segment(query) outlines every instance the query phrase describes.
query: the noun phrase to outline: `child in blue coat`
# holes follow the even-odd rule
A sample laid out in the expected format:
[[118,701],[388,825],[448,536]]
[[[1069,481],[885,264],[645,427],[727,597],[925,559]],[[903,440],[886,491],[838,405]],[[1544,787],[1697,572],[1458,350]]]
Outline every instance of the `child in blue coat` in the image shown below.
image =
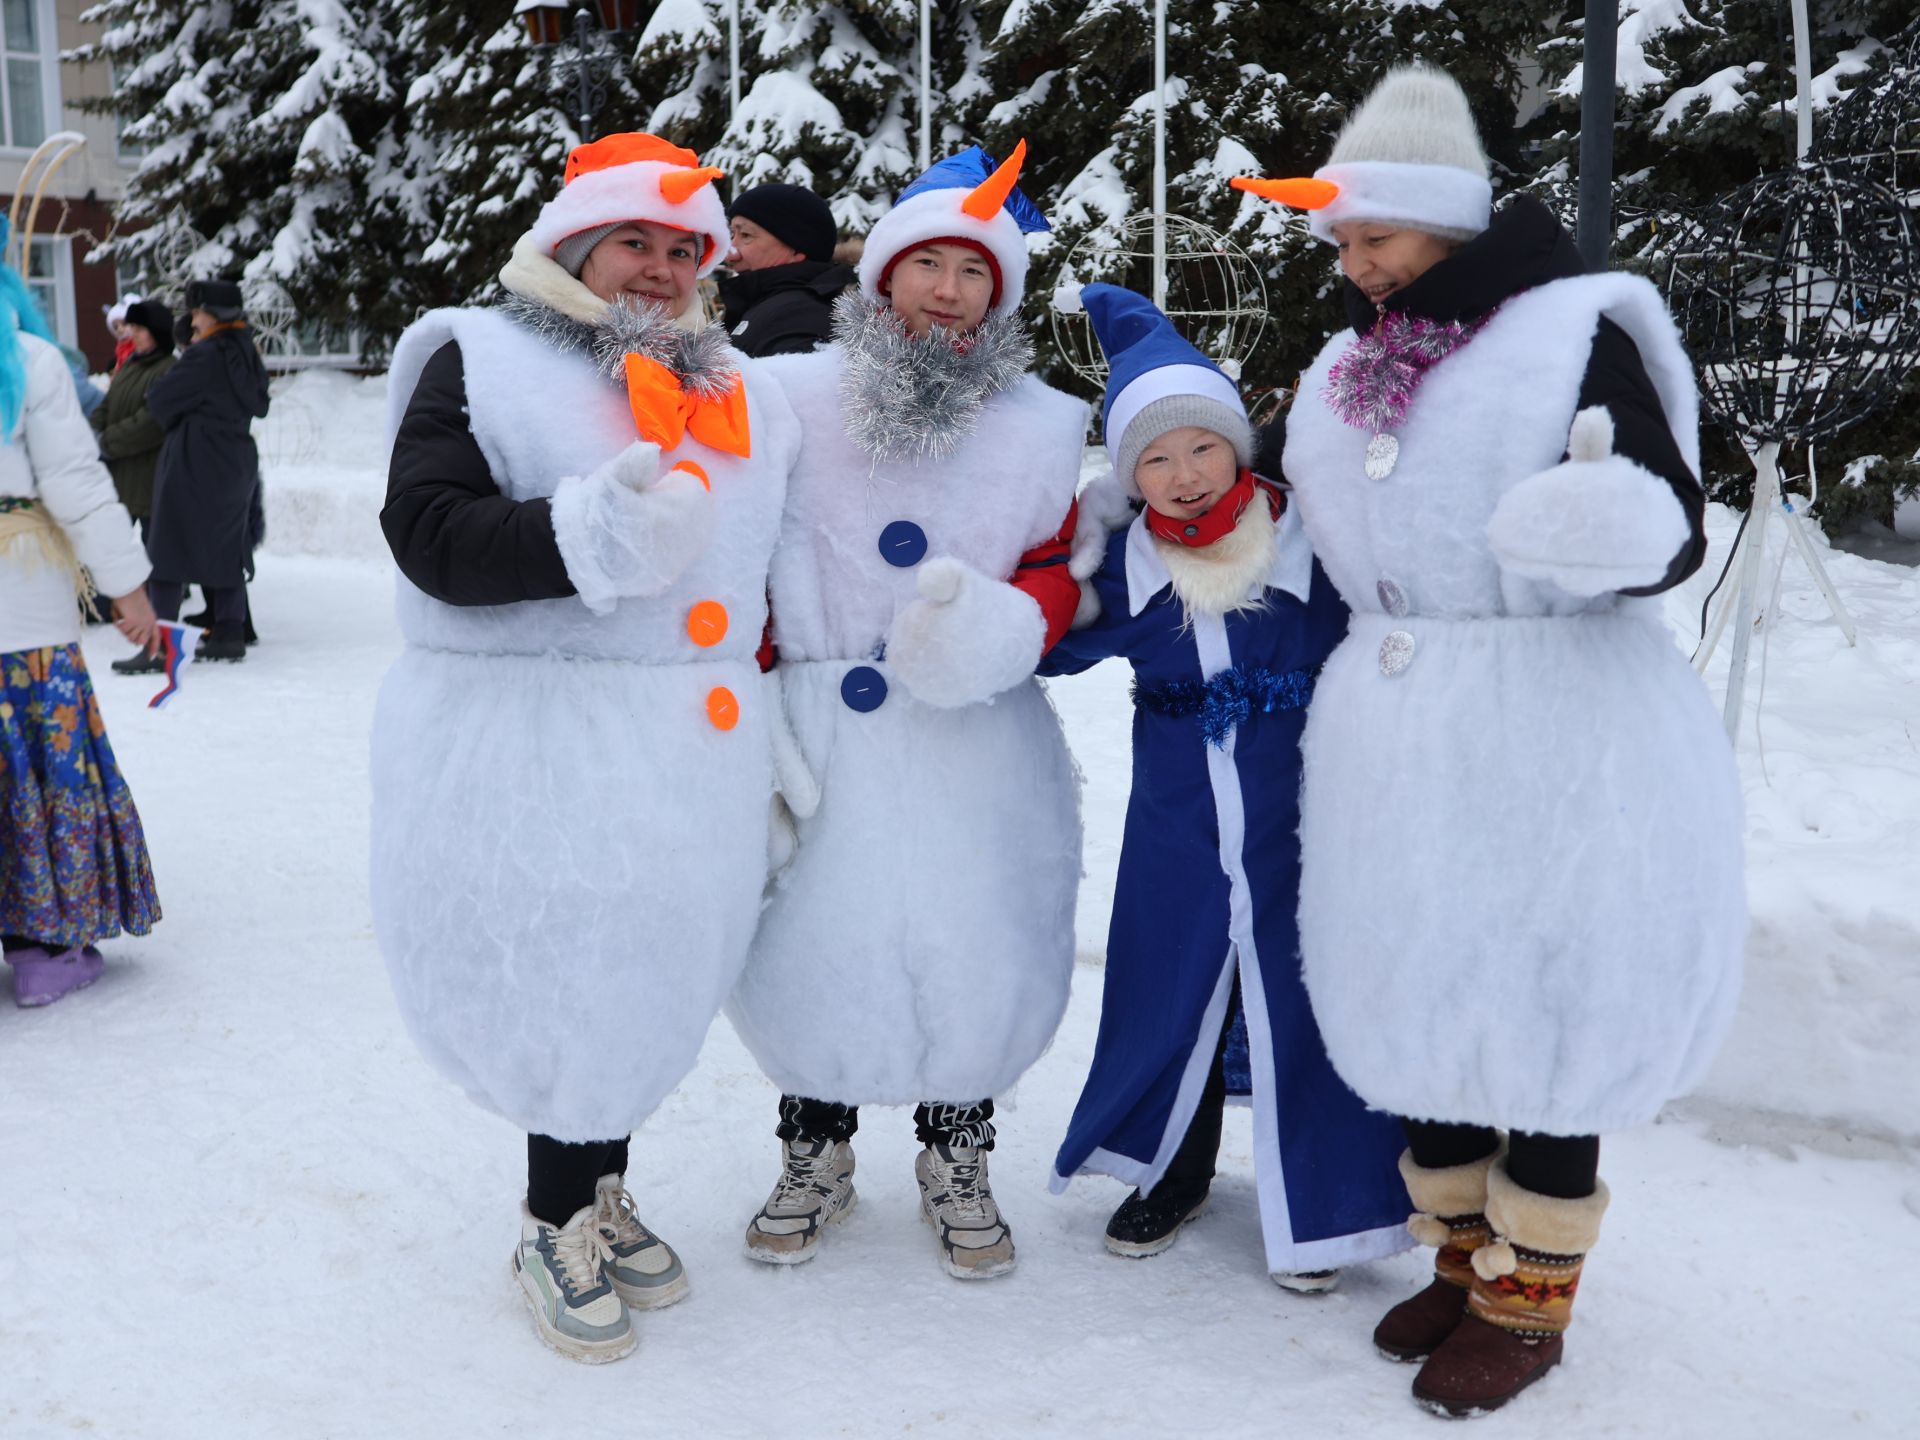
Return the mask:
[[[1301,981],[1296,922],[1301,731],[1317,668],[1344,634],[1348,612],[1318,565],[1281,488],[1251,472],[1252,432],[1234,385],[1144,298],[1109,285],[1087,285],[1081,297],[1111,366],[1103,426],[1117,485],[1137,501],[1130,523],[1109,490],[1106,509],[1121,525],[1098,552],[1082,548],[1076,570],[1093,567],[1080,622],[1048,655],[1042,674],[1074,674],[1108,657],[1125,657],[1135,669],[1132,787],[1109,936],[1102,1017],[1093,1064],[1054,1167],[1056,1192],[1078,1173],[1106,1173],[1137,1187],[1110,1219],[1106,1243],[1116,1253],[1138,1257],[1164,1250],[1205,1204],[1214,1172],[1226,1092],[1221,1060],[1235,1011],[1243,1011],[1252,1082],[1255,1170],[1269,1272],[1290,1289],[1328,1290],[1341,1267],[1408,1249],[1408,1198],[1396,1164],[1404,1142],[1392,1117],[1369,1112],[1331,1069]],[[1083,527],[1102,507],[1097,493],[1082,503]]]

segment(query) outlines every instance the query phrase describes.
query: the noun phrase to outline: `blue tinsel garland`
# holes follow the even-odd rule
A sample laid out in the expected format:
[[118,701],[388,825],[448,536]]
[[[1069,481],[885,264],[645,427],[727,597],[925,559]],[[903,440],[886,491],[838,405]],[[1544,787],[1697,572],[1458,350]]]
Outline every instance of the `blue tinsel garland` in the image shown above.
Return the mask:
[[1134,704],[1153,713],[1173,718],[1197,717],[1204,743],[1222,748],[1228,736],[1254,713],[1268,713],[1305,707],[1312,695],[1315,671],[1301,670],[1277,673],[1262,667],[1233,666],[1207,681],[1174,681],[1143,687],[1136,678],[1131,692]]

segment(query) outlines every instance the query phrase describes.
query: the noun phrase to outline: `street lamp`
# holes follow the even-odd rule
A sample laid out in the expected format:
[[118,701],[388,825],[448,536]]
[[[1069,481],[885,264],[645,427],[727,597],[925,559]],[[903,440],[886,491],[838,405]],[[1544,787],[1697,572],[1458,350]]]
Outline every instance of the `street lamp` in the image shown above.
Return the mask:
[[[620,35],[638,27],[642,0],[595,0],[597,16],[583,5],[576,8],[557,0],[518,0],[514,13],[522,17],[535,50],[552,53],[571,41],[571,54],[556,55],[556,62],[571,67],[576,91],[578,131],[582,143],[592,140],[592,117],[606,102],[608,84],[620,61],[618,53],[607,53],[598,42],[598,35]],[[571,8],[571,27],[566,23]]]

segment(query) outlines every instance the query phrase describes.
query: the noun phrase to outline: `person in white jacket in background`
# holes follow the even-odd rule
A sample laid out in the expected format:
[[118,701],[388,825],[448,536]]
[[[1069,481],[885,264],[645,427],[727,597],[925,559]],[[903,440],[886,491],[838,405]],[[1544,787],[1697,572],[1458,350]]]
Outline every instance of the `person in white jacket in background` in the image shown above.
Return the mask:
[[44,1006],[100,977],[104,963],[96,943],[121,933],[146,934],[161,914],[139,816],[114,757],[80,647],[80,601],[111,596],[116,627],[144,650],[154,649],[158,627],[144,588],[150,568],[137,532],[101,459],[94,433],[79,408],[69,369],[16,270],[0,265],[0,935],[20,1007]]

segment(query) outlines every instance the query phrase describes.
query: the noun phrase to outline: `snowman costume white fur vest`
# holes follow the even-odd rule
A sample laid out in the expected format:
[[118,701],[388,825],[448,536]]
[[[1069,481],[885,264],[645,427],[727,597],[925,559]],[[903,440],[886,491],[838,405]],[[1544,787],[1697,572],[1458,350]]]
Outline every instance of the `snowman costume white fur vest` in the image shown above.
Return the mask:
[[775,637],[794,734],[820,789],[817,811],[798,820],[798,853],[772,889],[752,954],[727,1013],[766,1073],[788,1093],[847,1104],[975,1101],[1004,1091],[1045,1051],[1066,1008],[1081,844],[1077,777],[1057,718],[1039,682],[1029,678],[985,702],[939,709],[913,696],[880,656],[897,613],[917,599],[917,566],[890,563],[879,542],[889,523],[908,521],[925,535],[927,558],[954,557],[996,581],[1012,575],[1023,553],[1055,535],[1075,497],[1088,407],[1028,376],[985,401],[970,434],[943,460],[877,461],[847,437],[839,385],[843,356],[838,344],[810,354],[755,360],[752,373],[777,380],[801,420],[803,435],[770,578]]
[[[375,925],[407,1026],[429,1060],[480,1104],[528,1131],[579,1142],[627,1135],[691,1069],[710,1024],[745,959],[767,871],[771,721],[778,699],[754,658],[765,624],[765,584],[798,428],[779,390],[747,381],[751,458],[740,458],[687,438],[660,457],[660,473],[691,460],[709,476],[715,513],[712,544],[662,594],[619,600],[603,615],[575,597],[478,608],[441,604],[401,578],[397,605],[406,648],[382,685],[374,722],[372,891]],[[390,443],[425,361],[450,339],[461,346],[472,431],[502,492],[515,501],[554,496],[564,477],[587,476],[633,444],[637,429],[623,388],[599,375],[587,354],[565,352],[497,311],[437,310],[414,323],[397,346],[390,376]],[[697,643],[689,612],[701,601],[724,607],[725,633],[716,643]],[[556,530],[570,522],[556,503]]]
[[[1650,602],[1610,593],[1591,600],[1502,572],[1486,535],[1497,501],[1518,482],[1558,465],[1566,450],[1591,340],[1603,315],[1621,325],[1638,347],[1688,464],[1698,473],[1697,401],[1690,367],[1657,291],[1638,278],[1609,275],[1561,279],[1510,298],[1471,341],[1426,374],[1399,436],[1399,462],[1382,481],[1366,474],[1367,431],[1344,424],[1325,399],[1330,368],[1356,339],[1351,329],[1333,337],[1304,379],[1288,427],[1284,464],[1315,552],[1353,610],[1350,632],[1320,676],[1305,735],[1300,926],[1305,977],[1332,1061],[1368,1104],[1403,1116],[1567,1135],[1596,1134],[1642,1123],[1699,1079],[1733,1014],[1745,926],[1742,802],[1732,757],[1707,695]],[[1396,674],[1382,657],[1411,643],[1412,659]]]

